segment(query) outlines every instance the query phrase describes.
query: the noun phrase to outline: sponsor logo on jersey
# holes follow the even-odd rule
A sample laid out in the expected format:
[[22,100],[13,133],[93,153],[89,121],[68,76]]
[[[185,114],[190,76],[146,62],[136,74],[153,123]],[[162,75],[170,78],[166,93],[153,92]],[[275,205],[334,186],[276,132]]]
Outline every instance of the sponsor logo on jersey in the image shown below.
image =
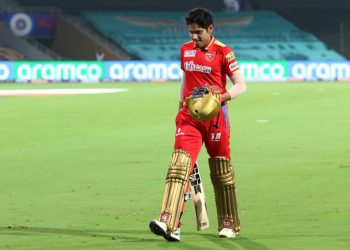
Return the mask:
[[228,53],[225,57],[227,61],[228,62],[233,61],[231,60],[235,59],[235,56],[233,52],[229,52],[231,53]]
[[178,128],[176,132],[175,136],[180,136],[186,134],[180,130],[182,129],[180,128]]
[[211,141],[218,142],[221,140],[221,132],[217,133],[211,133]]
[[209,62],[210,62],[211,60],[212,62],[215,57],[216,53],[214,52],[207,52],[205,55],[205,60]]
[[232,71],[234,71],[238,69],[238,65],[237,62],[236,62],[229,64],[229,69]]
[[192,61],[188,61],[190,62],[185,62],[184,65],[185,71],[198,71],[204,73],[211,73],[212,69],[211,67],[201,65],[197,64],[196,64]]
[[185,50],[184,53],[184,57],[195,57],[196,53],[196,50]]

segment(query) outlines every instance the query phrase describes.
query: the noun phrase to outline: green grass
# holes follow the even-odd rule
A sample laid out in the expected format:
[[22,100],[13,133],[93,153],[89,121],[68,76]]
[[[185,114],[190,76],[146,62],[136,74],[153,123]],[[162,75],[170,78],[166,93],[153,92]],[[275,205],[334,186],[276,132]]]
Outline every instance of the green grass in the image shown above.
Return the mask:
[[247,94],[229,103],[232,134],[232,154],[237,177],[239,206],[242,228],[241,234],[235,240],[217,239],[216,215],[205,150],[199,155],[199,163],[204,180],[211,226],[208,230],[201,232],[195,230],[191,204],[187,204],[180,243],[169,243],[149,232],[148,222],[159,215],[166,171],[171,157],[175,128],[174,121],[177,110],[178,85],[174,83],[131,84],[115,83],[111,84],[64,84],[46,85],[0,84],[0,89],[65,88],[128,88],[129,92],[110,94],[70,96],[26,97],[0,97],[0,184],[0,249],[212,249],[350,249],[350,243],[350,107],[350,83],[279,83],[249,84]]

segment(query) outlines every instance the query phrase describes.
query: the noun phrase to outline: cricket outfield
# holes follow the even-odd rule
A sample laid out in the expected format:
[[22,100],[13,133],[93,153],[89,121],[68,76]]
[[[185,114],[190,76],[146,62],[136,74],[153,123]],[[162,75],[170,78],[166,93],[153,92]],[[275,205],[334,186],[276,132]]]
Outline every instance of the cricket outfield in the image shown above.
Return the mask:
[[203,232],[196,232],[191,204],[187,204],[181,235],[181,243],[169,243],[151,233],[148,228],[149,221],[158,217],[164,188],[166,171],[170,161],[175,130],[174,122],[178,104],[178,85],[174,83],[46,84],[0,84],[0,90],[69,89],[123,89],[123,91],[105,91],[113,93],[56,95],[0,95],[0,180],[1,184],[0,201],[0,249],[195,249],[318,249],[350,249],[350,197],[349,193],[350,165],[350,84],[346,83],[260,83],[248,84],[248,93],[229,103],[233,162],[236,171],[238,200],[242,231],[236,239],[218,239],[217,234],[215,206],[206,153],[203,148],[198,160],[204,184],[211,227]]

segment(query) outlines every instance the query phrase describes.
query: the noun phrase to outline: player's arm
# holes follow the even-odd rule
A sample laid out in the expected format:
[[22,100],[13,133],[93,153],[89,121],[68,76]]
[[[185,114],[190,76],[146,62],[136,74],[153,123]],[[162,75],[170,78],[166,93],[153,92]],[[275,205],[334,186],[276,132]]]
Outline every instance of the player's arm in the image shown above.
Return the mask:
[[246,83],[244,79],[240,70],[239,69],[235,71],[228,77],[233,84],[225,93],[221,95],[221,102],[224,102],[235,98],[247,91]]
[[179,90],[179,111],[182,107],[183,109],[184,101],[184,91],[185,79],[185,75],[184,73],[180,83]]

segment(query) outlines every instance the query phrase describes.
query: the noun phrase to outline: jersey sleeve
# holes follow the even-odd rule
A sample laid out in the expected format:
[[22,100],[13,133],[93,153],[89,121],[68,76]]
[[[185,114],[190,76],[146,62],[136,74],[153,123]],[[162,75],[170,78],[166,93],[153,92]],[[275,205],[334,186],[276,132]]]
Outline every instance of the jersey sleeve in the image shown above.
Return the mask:
[[229,76],[231,76],[234,72],[238,70],[239,68],[235,55],[232,49],[228,47],[224,47],[223,50],[223,66],[225,73]]
[[183,61],[184,51],[183,53],[184,49],[184,46],[182,45],[180,49],[180,66],[183,71],[184,71]]

